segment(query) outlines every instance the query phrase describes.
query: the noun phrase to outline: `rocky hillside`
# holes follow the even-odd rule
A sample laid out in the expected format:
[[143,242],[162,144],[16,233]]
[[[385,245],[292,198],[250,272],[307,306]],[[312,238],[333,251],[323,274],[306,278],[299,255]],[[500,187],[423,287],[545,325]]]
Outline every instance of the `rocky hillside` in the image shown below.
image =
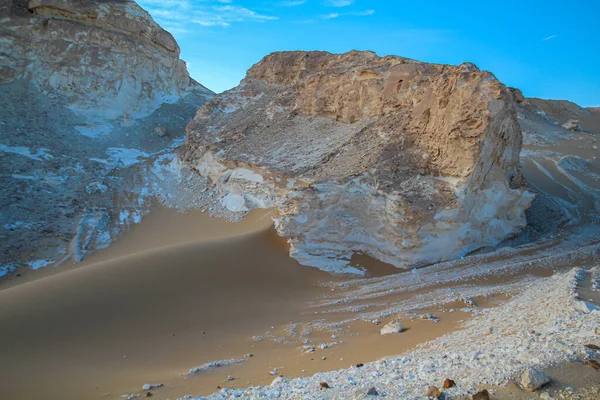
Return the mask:
[[292,255],[302,263],[336,271],[360,272],[349,264],[352,253],[361,252],[400,267],[416,266],[461,256],[479,247],[495,244],[523,229],[526,224],[524,212],[533,198],[520,184],[519,165],[521,137],[513,94],[491,74],[468,63],[457,66],[429,64],[399,57],[378,57],[372,52],[355,52],[335,54],[321,52],[283,52],[271,54],[250,69],[239,86],[215,97],[201,108],[187,128],[187,147],[183,157],[194,168],[213,183],[216,191],[215,210],[234,216],[256,207],[278,207],[280,214],[277,223],[278,232],[290,241]]
[[133,1],[117,0],[111,1],[17,0],[0,2],[0,150],[3,162],[0,166],[0,276],[26,264],[35,268],[70,259],[78,260],[90,251],[107,246],[126,226],[140,220],[164,179],[161,174],[169,168],[172,150],[184,135],[184,129],[196,110],[214,93],[189,78],[184,61],[179,59],[179,48],[173,37],[154,22],[150,16]]

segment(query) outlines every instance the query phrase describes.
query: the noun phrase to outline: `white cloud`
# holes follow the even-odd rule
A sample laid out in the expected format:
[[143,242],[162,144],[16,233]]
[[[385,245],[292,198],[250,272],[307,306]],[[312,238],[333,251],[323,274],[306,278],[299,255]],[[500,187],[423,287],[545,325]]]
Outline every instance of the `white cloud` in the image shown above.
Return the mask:
[[301,5],[306,3],[306,0],[289,0],[287,1],[283,1],[279,3],[281,6],[286,7],[293,7]]
[[345,7],[353,4],[355,0],[326,0],[326,4],[329,6],[334,7]]
[[547,41],[553,39],[557,37],[557,35],[551,35],[543,39],[543,41]]
[[228,5],[224,6],[213,7],[214,10],[223,14],[222,17],[230,19],[233,21],[242,21],[246,19],[253,20],[277,20],[278,17],[260,14],[256,12],[246,8],[237,6]]
[[375,12],[375,10],[371,9],[368,10],[360,11],[349,14],[350,15],[362,16],[366,16],[373,15]]
[[[320,18],[325,19],[334,19],[339,17],[350,16],[369,16],[374,14],[376,10],[369,9],[371,10],[358,11],[354,12],[340,13],[334,12],[320,16]],[[304,21],[304,23],[308,23],[310,21]]]
[[231,24],[241,22],[264,22],[278,19],[278,17],[259,13],[247,8],[231,4],[233,0],[208,0],[197,3],[193,3],[189,0],[139,0],[140,5],[148,10],[148,11],[158,23],[173,34],[182,34],[187,32],[186,25],[190,24],[194,24],[206,27],[229,27]]

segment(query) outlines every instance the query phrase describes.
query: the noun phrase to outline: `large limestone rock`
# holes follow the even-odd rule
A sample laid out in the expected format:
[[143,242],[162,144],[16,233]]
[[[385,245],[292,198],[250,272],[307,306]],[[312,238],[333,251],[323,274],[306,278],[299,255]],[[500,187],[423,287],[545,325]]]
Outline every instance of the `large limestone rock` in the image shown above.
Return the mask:
[[190,79],[184,62],[179,59],[180,49],[172,36],[153,21],[149,14],[132,1],[124,0],[95,0],[91,1],[75,0],[14,0],[0,4],[0,84],[22,79],[37,83],[43,87],[67,96],[74,109],[112,119],[126,115],[133,116],[145,115],[166,101],[174,101],[195,83]]
[[254,207],[278,207],[277,231],[291,243],[290,253],[302,263],[334,271],[359,272],[348,264],[352,253],[361,252],[399,267],[417,266],[458,257],[482,246],[493,245],[518,232],[526,225],[524,212],[533,197],[517,184],[521,138],[512,93],[491,74],[468,63],[457,66],[429,64],[399,57],[378,57],[373,52],[354,52],[333,55],[325,52],[283,52],[271,54],[250,69],[239,86],[216,97],[202,107],[187,128],[187,147],[183,156],[200,174],[210,179],[220,195],[216,209],[229,214],[243,213]]
[[78,261],[91,252],[105,247],[129,226],[140,221],[161,194],[168,190],[170,197],[190,204],[175,193],[179,186],[171,180],[180,179],[173,149],[185,134],[185,127],[196,111],[213,93],[189,78],[184,64],[179,58],[179,49],[172,36],[161,28],[134,2],[125,0],[65,1],[60,0],[0,1],[0,160],[0,278],[23,266],[36,268],[70,260]]

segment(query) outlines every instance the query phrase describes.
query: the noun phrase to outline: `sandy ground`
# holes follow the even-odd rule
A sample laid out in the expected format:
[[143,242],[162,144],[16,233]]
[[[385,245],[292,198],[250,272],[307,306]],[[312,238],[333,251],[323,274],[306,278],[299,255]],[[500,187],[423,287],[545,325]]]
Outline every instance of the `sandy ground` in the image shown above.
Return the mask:
[[[352,321],[334,339],[330,330],[316,330],[306,336],[306,327],[318,321],[335,321],[341,314],[325,318],[312,309],[316,299],[329,297],[335,285],[351,282],[350,278],[336,278],[312,268],[302,267],[287,255],[287,244],[272,231],[269,211],[253,212],[243,221],[233,224],[196,212],[184,214],[159,207],[113,246],[95,254],[79,265],[24,271],[20,277],[2,281],[3,288],[0,292],[0,323],[3,327],[0,343],[0,374],[6,378],[1,390],[12,399],[50,398],[73,399],[101,397],[118,399],[123,394],[140,393],[143,383],[160,382],[168,385],[156,393],[156,398],[175,398],[190,392],[208,394],[221,387],[237,387],[270,383],[274,375],[305,376],[373,361],[392,353],[400,353],[456,329],[459,322],[472,317],[468,312],[443,312],[439,309],[421,311],[435,311],[441,322],[404,319],[405,330],[401,342],[392,336],[382,337],[379,333],[381,326],[369,321]],[[212,361],[231,358],[244,359],[243,363],[190,377],[181,374],[193,367]],[[356,257],[365,266],[373,265],[373,276],[390,272],[384,266],[365,257]],[[291,330],[304,323],[303,332],[296,335]],[[485,303],[493,304],[496,299],[486,299]],[[314,352],[303,347],[304,340]]]

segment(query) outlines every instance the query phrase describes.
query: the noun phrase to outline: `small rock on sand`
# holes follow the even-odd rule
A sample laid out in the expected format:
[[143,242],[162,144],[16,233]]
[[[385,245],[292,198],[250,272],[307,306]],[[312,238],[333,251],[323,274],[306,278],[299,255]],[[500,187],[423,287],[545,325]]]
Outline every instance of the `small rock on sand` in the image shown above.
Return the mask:
[[586,365],[590,366],[595,369],[600,370],[600,363],[598,361],[594,360],[586,360],[585,363]]
[[379,393],[374,386],[369,388],[364,387],[355,391],[354,394],[356,399],[364,398],[370,396],[379,396]]
[[159,137],[163,137],[167,135],[167,130],[165,127],[158,125],[153,129],[154,134]]
[[570,119],[572,120],[569,120],[561,126],[565,129],[570,130],[572,131],[581,129],[580,128],[580,125],[579,120],[574,119]]
[[286,379],[283,377],[279,376],[274,379],[271,384],[272,387],[281,384],[285,383]]
[[430,386],[427,392],[427,396],[430,398],[438,399],[442,397],[442,393],[440,389],[435,386]]
[[489,394],[489,392],[485,389],[482,390],[476,393],[471,396],[471,400],[488,400],[490,399]]
[[522,374],[521,379],[521,385],[524,390],[532,392],[538,389],[544,385],[550,382],[550,378],[542,371],[535,369],[528,369]]
[[162,383],[157,383],[155,384],[145,384],[143,385],[143,389],[144,391],[148,391],[152,389],[160,388],[161,387],[165,385]]
[[600,347],[596,345],[592,344],[586,344],[583,346],[587,349],[591,350],[596,351],[600,350]]
[[443,384],[443,388],[445,389],[452,388],[452,387],[456,386],[455,381],[454,381],[450,379],[446,379]]
[[553,400],[555,399],[546,392],[544,392],[540,395],[540,399],[543,400]]
[[327,384],[329,383],[323,382],[320,383],[320,387],[321,391],[323,389],[328,389],[331,387]]
[[588,314],[594,311],[600,311],[599,307],[591,303],[582,300],[578,300],[573,303],[575,308],[579,311],[584,312],[582,313]]
[[398,333],[402,332],[403,327],[401,323],[400,322],[392,321],[384,326],[381,330],[381,335],[396,333]]

